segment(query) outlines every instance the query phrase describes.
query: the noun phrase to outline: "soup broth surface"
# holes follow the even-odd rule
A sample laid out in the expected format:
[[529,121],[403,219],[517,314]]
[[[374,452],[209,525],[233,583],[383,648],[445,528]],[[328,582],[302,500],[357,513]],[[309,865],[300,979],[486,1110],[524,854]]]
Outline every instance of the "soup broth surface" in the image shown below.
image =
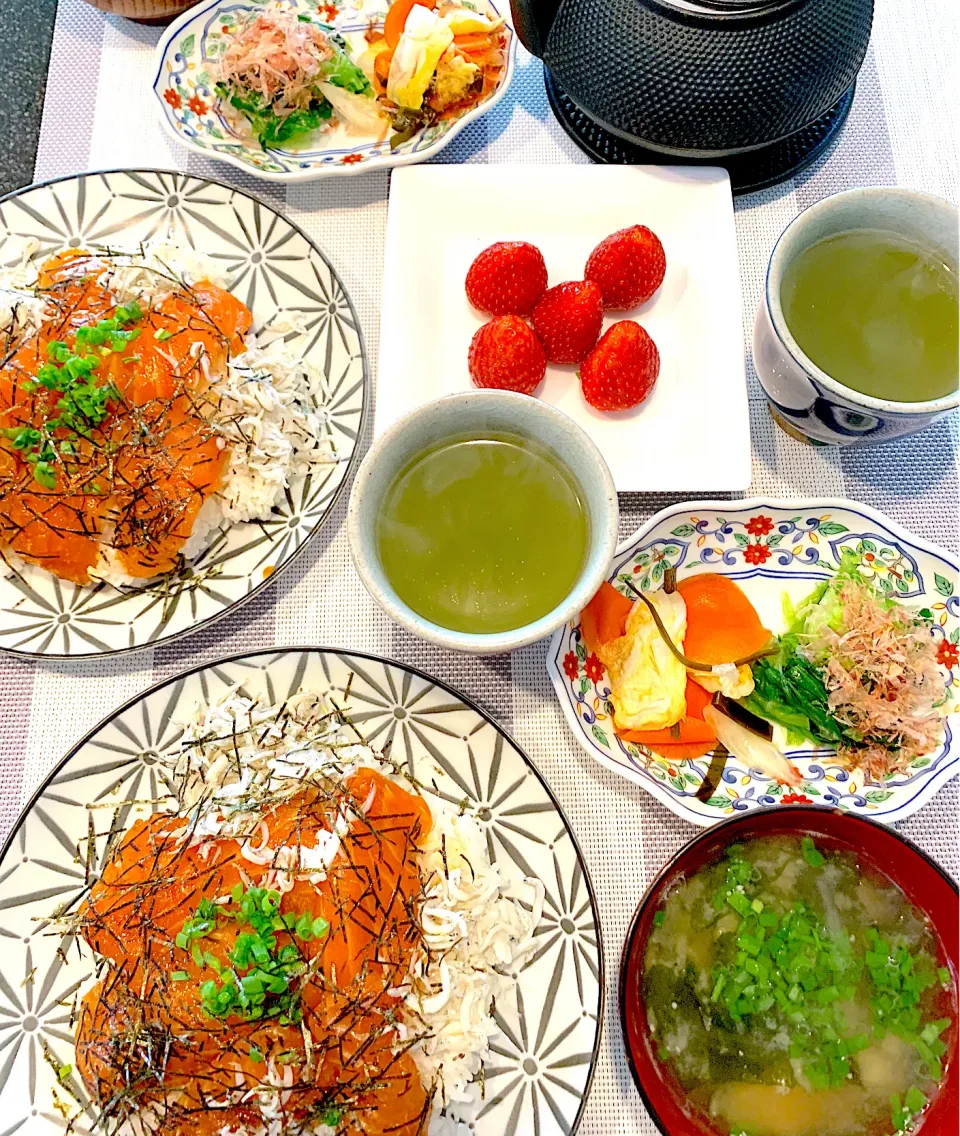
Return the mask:
[[387,490],[378,522],[378,549],[383,569],[400,598],[415,611],[443,628],[472,633],[488,633],[516,629],[543,617],[563,601],[575,585],[585,562],[589,533],[588,520],[576,480],[552,452],[530,440],[505,432],[451,439],[416,456]]
[[762,837],[731,848],[724,859],[679,884],[657,912],[645,955],[642,996],[660,1059],[670,1064],[694,1105],[732,1136],[880,1136],[911,1131],[940,1083],[955,1014],[954,983],[938,955],[938,945],[926,920],[889,881],[862,871],[854,854],[821,851],[810,838]]
[[924,401],[943,397],[958,388],[958,281],[956,267],[944,263],[943,256],[891,233],[864,228],[824,238],[799,254],[786,269],[781,284],[781,303],[786,322],[802,351],[829,376],[852,389],[871,396],[898,401]]

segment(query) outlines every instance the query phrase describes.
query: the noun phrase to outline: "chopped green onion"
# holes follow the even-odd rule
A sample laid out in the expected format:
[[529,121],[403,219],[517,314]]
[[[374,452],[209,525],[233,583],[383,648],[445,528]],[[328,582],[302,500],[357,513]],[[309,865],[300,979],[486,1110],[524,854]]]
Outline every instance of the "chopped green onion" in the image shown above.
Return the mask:
[[904,1099],[904,1103],[907,1109],[913,1114],[919,1114],[927,1104],[927,1098],[916,1086],[912,1086],[907,1092]]
[[808,836],[802,839],[801,844],[802,855],[807,863],[812,867],[818,868],[823,866],[826,862],[825,857],[816,848],[812,839]]
[[[277,891],[254,887],[245,888],[238,884],[231,889],[230,905],[218,905],[203,899],[193,916],[186,921],[176,939],[177,945],[189,950],[197,965],[208,967],[216,973],[218,979],[208,979],[200,987],[201,1004],[208,1015],[220,1019],[235,1015],[247,1021],[276,1017],[297,1024],[302,1018],[299,1002],[298,979],[308,970],[299,948],[292,942],[278,942],[277,932],[287,932],[304,941],[319,937],[330,929],[327,920],[306,913],[280,913],[281,894]],[[227,969],[212,952],[202,950],[198,942],[216,929],[219,919],[228,919],[244,926],[235,939],[227,959],[236,970]]]

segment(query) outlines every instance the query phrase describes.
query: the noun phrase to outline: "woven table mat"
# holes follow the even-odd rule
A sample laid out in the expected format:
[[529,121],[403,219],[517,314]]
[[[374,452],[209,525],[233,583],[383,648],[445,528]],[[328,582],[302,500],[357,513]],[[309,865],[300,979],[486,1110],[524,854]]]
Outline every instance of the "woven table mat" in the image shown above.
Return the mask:
[[[608,995],[600,1060],[581,1130],[584,1136],[656,1133],[633,1088],[622,1050],[615,994],[618,961],[627,923],[647,883],[695,831],[639,789],[599,767],[573,742],[546,677],[545,642],[503,657],[475,659],[440,650],[407,635],[374,606],[351,568],[344,529],[345,496],[307,551],[276,584],[217,625],[175,644],[115,660],[33,664],[0,655],[0,837],[62,752],[115,707],[156,680],[220,655],[275,645],[317,644],[372,651],[418,666],[457,687],[497,716],[544,774],[573,824],[594,879],[605,943]],[[335,264],[358,310],[375,380],[388,174],[376,173],[284,189],[186,153],[162,134],[150,91],[153,51],[161,31],[99,13],[80,0],[60,0],[36,170],[36,180],[92,169],[142,166],[173,169],[234,183],[257,193],[304,228]],[[874,33],[848,122],[836,147],[797,179],[736,201],[746,349],[767,261],[778,234],[799,210],[825,195],[853,186],[901,184],[957,200],[958,101],[952,56],[958,23],[956,0],[878,0]],[[921,435],[873,449],[816,449],[794,442],[773,425],[748,361],[753,457],[752,495],[849,497],[875,507],[952,552],[960,551],[957,415],[946,418]],[[443,162],[587,162],[563,133],[547,107],[541,64],[520,48],[512,89],[488,115],[467,127],[442,154]],[[960,873],[960,783],[956,778],[921,812],[897,827],[954,874]],[[622,495],[622,536],[678,496]],[[717,438],[717,461],[723,461],[723,439]]]

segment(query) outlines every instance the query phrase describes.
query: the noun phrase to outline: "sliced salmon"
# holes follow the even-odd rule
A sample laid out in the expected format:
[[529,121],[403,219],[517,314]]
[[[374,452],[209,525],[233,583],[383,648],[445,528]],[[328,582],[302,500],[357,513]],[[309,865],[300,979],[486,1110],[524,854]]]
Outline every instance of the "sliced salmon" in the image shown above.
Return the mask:
[[[424,1131],[430,1103],[412,1058],[399,1045],[391,1018],[420,936],[412,914],[422,888],[416,857],[433,823],[427,802],[373,770],[364,768],[347,779],[346,790],[314,785],[275,805],[266,806],[243,840],[220,838],[191,843],[188,819],[159,814],[136,822],[120,842],[79,912],[80,928],[89,945],[110,964],[106,977],[85,999],[78,1030],[78,1067],[87,1085],[102,1102],[114,1098],[119,1085],[141,1078],[146,1100],[166,1117],[161,1132],[177,1136],[208,1132],[203,1100],[222,1097],[228,1089],[262,1087],[269,1054],[285,1052],[291,1091],[283,1110],[291,1125],[316,1108],[344,1109],[348,1132],[413,1136]],[[273,933],[276,950],[295,948],[303,968],[296,990],[301,1021],[286,1024],[275,1016],[252,1022],[233,1012],[223,1019],[212,1017],[203,1004],[203,985],[233,965],[231,953],[250,926],[223,916],[200,937],[185,944],[177,938],[204,900],[229,901],[234,887],[271,886],[286,849],[297,849],[314,880],[301,873],[282,894],[280,913],[326,920],[327,933],[307,940],[281,929]],[[136,1032],[167,1040],[161,1084],[144,1067],[131,1065],[130,1050],[116,1040]],[[327,844],[339,820],[348,824],[331,859]],[[328,849],[323,868],[310,853],[322,845]]]
[[[86,584],[106,549],[112,550],[112,566],[133,577],[150,578],[174,570],[203,504],[220,486],[229,453],[209,421],[216,407],[209,388],[224,371],[229,354],[243,350],[243,338],[251,326],[252,314],[238,299],[207,281],[166,296],[136,324],[139,334],[126,351],[101,355],[96,382],[116,389],[106,420],[73,443],[74,453],[58,462],[55,487],[47,488],[35,481],[32,467],[7,436],[0,437],[0,545],[66,579]],[[57,339],[72,348],[77,329],[113,315],[112,294],[102,285],[110,261],[80,250],[67,250],[44,263],[38,284],[56,312],[39,333],[0,366],[0,428],[39,427],[57,414],[57,393],[26,387],[46,360],[46,344]],[[53,434],[60,444],[69,432],[58,428]]]

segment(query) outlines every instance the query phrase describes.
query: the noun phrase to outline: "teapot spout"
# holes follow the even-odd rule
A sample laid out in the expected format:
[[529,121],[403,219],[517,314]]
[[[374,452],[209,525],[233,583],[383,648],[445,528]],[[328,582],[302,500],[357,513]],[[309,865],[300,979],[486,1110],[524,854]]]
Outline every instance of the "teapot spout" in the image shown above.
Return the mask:
[[559,8],[563,0],[510,0],[514,27],[522,44],[534,55],[542,58],[549,33]]

